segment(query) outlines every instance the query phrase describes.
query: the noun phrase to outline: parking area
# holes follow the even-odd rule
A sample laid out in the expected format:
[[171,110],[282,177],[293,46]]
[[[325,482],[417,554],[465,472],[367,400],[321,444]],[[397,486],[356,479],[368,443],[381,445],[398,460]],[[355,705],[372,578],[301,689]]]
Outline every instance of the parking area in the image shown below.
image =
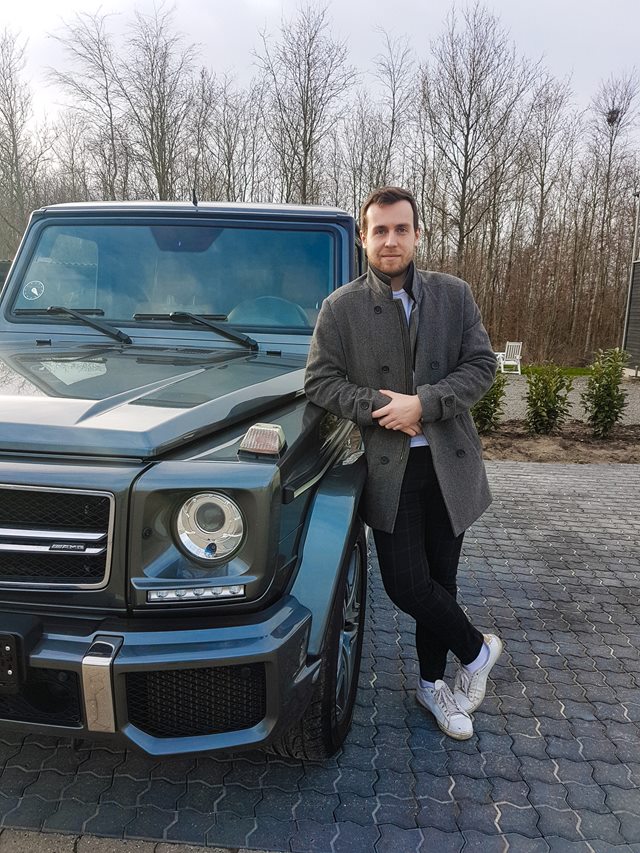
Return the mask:
[[409,619],[393,609],[382,591],[374,555],[371,566],[369,611],[359,695],[352,729],[342,753],[322,764],[302,764],[255,752],[217,758],[154,760],[142,754],[36,736],[0,738],[0,826],[7,828],[244,849],[309,853],[413,853],[537,851],[640,851],[640,465],[547,465],[495,462],[487,464],[495,499],[491,508],[466,535],[460,578],[461,597],[477,627],[501,634],[506,651],[494,672],[493,685],[475,720],[475,737],[460,743],[443,736],[413,698],[417,664]]

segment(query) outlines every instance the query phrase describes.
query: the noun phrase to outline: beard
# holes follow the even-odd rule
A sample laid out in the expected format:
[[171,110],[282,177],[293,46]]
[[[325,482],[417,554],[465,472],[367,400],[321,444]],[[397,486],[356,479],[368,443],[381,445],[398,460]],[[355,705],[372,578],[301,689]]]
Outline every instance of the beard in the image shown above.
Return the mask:
[[390,259],[380,258],[373,262],[373,266],[378,269],[387,276],[391,278],[395,278],[405,274],[411,265],[412,259],[407,260],[406,258],[388,258]]

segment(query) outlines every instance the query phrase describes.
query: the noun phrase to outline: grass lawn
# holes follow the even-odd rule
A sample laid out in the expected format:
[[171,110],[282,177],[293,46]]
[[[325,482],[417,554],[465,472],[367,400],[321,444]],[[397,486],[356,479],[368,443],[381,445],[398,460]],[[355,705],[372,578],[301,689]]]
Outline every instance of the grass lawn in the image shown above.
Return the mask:
[[[564,374],[570,376],[589,376],[591,373],[591,367],[582,367],[560,366]],[[522,365],[522,375],[528,375],[538,373],[543,367],[543,365],[535,365]]]

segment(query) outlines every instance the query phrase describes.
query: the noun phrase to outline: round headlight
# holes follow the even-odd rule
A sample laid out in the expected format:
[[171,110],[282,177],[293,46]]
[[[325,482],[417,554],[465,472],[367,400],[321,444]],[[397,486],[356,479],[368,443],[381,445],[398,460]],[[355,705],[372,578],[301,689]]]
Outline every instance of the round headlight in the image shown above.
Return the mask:
[[216,533],[221,530],[226,521],[226,515],[223,508],[217,503],[208,502],[200,505],[195,512],[195,522],[199,529],[205,534],[211,534]]
[[192,555],[202,560],[217,561],[228,559],[239,549],[244,533],[244,525],[240,510],[236,503],[226,496],[216,493],[201,493],[188,499],[180,509],[177,519],[177,534],[182,545]]

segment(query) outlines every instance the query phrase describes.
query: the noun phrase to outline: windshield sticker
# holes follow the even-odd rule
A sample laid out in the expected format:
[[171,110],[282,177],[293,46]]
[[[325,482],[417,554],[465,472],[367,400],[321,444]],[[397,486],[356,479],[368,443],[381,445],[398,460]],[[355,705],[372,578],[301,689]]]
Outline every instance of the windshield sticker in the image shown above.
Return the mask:
[[44,294],[45,286],[43,282],[38,280],[33,280],[24,285],[22,293],[24,298],[27,300],[37,300]]

